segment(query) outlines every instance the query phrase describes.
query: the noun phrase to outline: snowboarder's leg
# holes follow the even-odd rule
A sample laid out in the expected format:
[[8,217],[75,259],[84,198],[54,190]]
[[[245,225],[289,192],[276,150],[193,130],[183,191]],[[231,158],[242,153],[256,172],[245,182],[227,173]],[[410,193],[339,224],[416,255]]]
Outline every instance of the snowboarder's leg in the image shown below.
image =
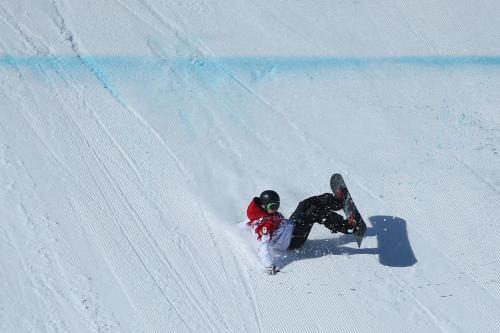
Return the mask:
[[335,211],[341,210],[344,202],[337,197],[330,193],[325,193],[321,195],[311,197],[299,203],[299,205],[291,216],[290,219],[294,221],[295,227],[289,249],[296,249],[301,247],[306,241],[314,223],[324,224],[329,229],[333,232],[340,231],[336,228],[344,223],[344,221],[341,215],[335,213]]
[[321,223],[333,233],[340,232],[347,233],[345,232],[346,228],[346,221],[343,217],[343,216],[334,212],[330,212],[327,216],[325,220],[321,222]]
[[312,209],[311,203],[304,199],[298,206],[294,212],[289,218],[294,222],[295,226],[293,232],[289,247],[290,250],[299,248],[305,243],[314,223],[311,214],[308,214],[308,210]]
[[344,219],[344,217],[334,212],[330,212],[326,219],[319,223],[321,223],[326,227],[333,233],[339,232],[346,234],[352,234],[358,232],[358,225],[357,221],[359,221],[359,214],[353,214],[350,218]]
[[357,222],[360,218],[359,213],[351,215],[349,219],[345,219],[339,214],[335,213],[335,211],[341,210],[345,204],[346,194],[346,188],[339,188],[334,195],[327,193],[317,197],[322,199],[320,205],[316,207],[315,215],[319,217],[318,223],[322,224],[334,233],[339,232],[347,234],[356,232]]

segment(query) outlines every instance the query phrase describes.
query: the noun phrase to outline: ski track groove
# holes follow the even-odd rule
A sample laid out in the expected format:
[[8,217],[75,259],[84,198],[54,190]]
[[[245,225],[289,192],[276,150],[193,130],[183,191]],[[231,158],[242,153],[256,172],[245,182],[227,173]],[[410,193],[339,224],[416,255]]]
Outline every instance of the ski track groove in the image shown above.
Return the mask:
[[[140,234],[145,235],[138,240],[142,242],[143,248],[147,248],[154,244],[156,249],[150,250],[149,254],[160,252],[158,244],[147,230],[143,220],[134,208],[130,201],[128,201],[127,197],[123,192],[121,188],[116,182],[110,171],[109,171],[104,162],[99,159],[99,163],[104,169],[110,182],[113,183],[115,190],[119,193],[121,198],[125,201],[126,205],[129,210],[141,224],[141,229]],[[123,231],[124,236],[145,269],[167,300],[176,311],[178,315],[182,317],[180,313],[175,306],[170,300],[167,294],[152,272],[148,267],[148,265],[144,262],[143,257],[139,252],[136,247],[127,235],[128,233],[135,234],[135,233],[129,231],[127,232]],[[180,283],[180,279],[173,269],[171,264],[168,264],[168,270],[175,274],[177,283]],[[184,286],[185,295],[191,295]],[[184,323],[189,327],[189,325],[187,321],[183,319]],[[98,154],[94,151],[94,155],[98,158]],[[108,201],[108,206],[112,205]],[[110,136],[109,131],[106,135]],[[193,330],[190,326],[191,332]],[[144,239],[150,239],[147,241]],[[112,210],[111,207],[108,209]]]
[[[115,215],[107,217],[111,220],[115,230],[119,230],[125,240],[143,267],[146,271],[146,273],[150,275],[151,273],[144,264],[143,260],[139,255],[134,245],[123,228],[119,221],[117,221]],[[98,192],[100,197],[102,198],[102,202],[109,212],[117,211],[113,208],[113,204],[109,202],[108,197],[101,189],[100,183],[94,176],[92,170],[91,174],[94,183]],[[131,271],[125,273],[129,278],[126,280],[131,281],[132,277],[137,274]],[[90,151],[94,158],[96,158],[96,154],[92,147],[88,146],[89,151]],[[104,235],[108,235],[109,240],[113,238],[110,232],[106,230],[104,233]],[[149,318],[147,322],[154,323],[157,323],[157,320],[153,318]],[[115,256],[114,265],[115,267],[117,263],[116,258],[122,259],[121,256]],[[156,330],[160,328],[156,325],[158,324],[154,324]],[[89,170],[96,168],[88,166]],[[170,301],[167,297],[167,302],[171,303]],[[176,311],[175,307],[171,307]],[[109,178],[108,181],[112,181]],[[86,144],[89,145],[88,141]],[[156,280],[152,282],[157,282]],[[99,235],[102,235],[100,232]],[[151,276],[150,277],[154,279],[155,279]]]
[[[10,244],[14,249],[19,259],[20,268],[23,274],[22,276],[25,277],[31,286],[38,286],[34,277],[35,276],[34,271],[29,268],[16,240],[15,241],[15,237],[8,237],[11,239]],[[36,302],[37,314],[31,314],[34,318],[38,313],[42,318],[42,311]],[[44,309],[48,309],[50,305],[44,302],[44,298],[41,298],[41,302],[45,304]],[[26,284],[21,282],[18,276],[18,281],[20,285],[24,287],[23,290],[27,288]],[[21,295],[22,299],[23,297],[23,302],[27,305],[24,291]],[[38,289],[42,287],[39,286],[34,289],[34,293],[39,294]],[[43,327],[47,332],[45,325]]]
[[[162,289],[160,285],[146,265],[130,240],[122,228],[122,232],[127,240],[129,244],[144,267],[154,281],[168,300],[168,297]],[[56,2],[54,0],[54,5],[56,6],[56,10],[59,16],[62,23],[62,27],[61,30],[64,35],[68,31],[69,31],[70,39],[72,44],[72,48],[79,58],[78,50],[76,46],[73,42],[73,33],[70,32],[65,26],[64,20],[61,15],[57,6]],[[104,201],[108,207],[109,211],[112,211],[111,204],[108,200],[105,199]],[[108,178],[112,181],[112,177],[107,169]],[[99,160],[99,164],[105,168],[105,166],[103,162]],[[94,157],[97,157],[97,153],[92,149]],[[101,195],[104,199],[106,197],[102,192]],[[90,148],[91,146],[87,140],[87,144]],[[178,310],[172,304],[175,310]],[[107,88],[105,84],[103,85]],[[97,183],[97,181],[94,182]]]
[[[47,150],[49,154],[61,168],[65,172],[69,174],[67,166],[63,164],[60,160],[55,154],[48,146],[45,140],[43,140],[39,133],[32,124],[21,111],[19,114],[20,120],[25,122],[35,137],[37,137],[42,144]],[[26,82],[26,78],[19,68],[15,67],[19,79],[25,86],[30,95],[32,100],[35,104],[37,110],[40,109],[40,104],[37,99],[33,92],[29,86]],[[50,263],[56,261],[60,272],[63,273],[63,271],[58,260],[57,254],[53,246],[43,245],[42,248],[50,249],[50,251],[56,253],[52,258],[47,257]],[[32,221],[25,207],[21,205],[22,210],[28,221]],[[49,287],[50,283],[45,284],[49,289],[52,294],[60,295],[60,291],[53,289]],[[68,291],[72,289],[71,285],[67,279],[63,280],[63,281],[67,286]],[[34,237],[39,237],[41,232],[39,228],[35,230],[36,233]],[[36,184],[36,181],[28,174],[33,184]],[[49,230],[49,232],[52,236],[49,237],[54,239],[53,231]],[[44,285],[43,283],[38,285],[39,287],[35,290],[39,290]],[[47,308],[55,309],[50,306],[46,301],[45,303]],[[34,222],[29,224],[35,226]],[[39,198],[38,201],[42,201]],[[54,320],[51,321],[53,324]],[[35,276],[37,275],[31,274]]]
[[65,324],[64,319],[58,315],[57,305],[67,304],[66,301],[61,302],[61,295],[53,285],[53,279],[51,275],[53,268],[52,247],[46,243],[45,239],[42,235],[43,232],[37,225],[22,203],[18,203],[16,208],[21,212],[26,224],[30,226],[32,234],[30,236],[41,241],[40,245],[37,248],[37,254],[39,261],[36,263],[31,263],[25,273],[29,276],[33,286],[33,292],[39,296],[38,299],[43,303],[46,310],[44,315],[46,318],[43,322],[47,329],[52,328],[58,330],[69,331]]
[[[172,272],[175,277],[176,275],[176,282],[181,286],[183,286],[184,294],[190,297],[191,301],[197,305],[198,311],[206,316],[208,315],[197,299],[192,294],[187,286],[183,283],[179,273],[178,273],[172,268],[175,266],[168,262],[168,259],[164,254],[162,259],[167,261],[168,270]],[[160,248],[158,244],[154,239],[152,235],[147,232],[147,228],[144,223],[144,221],[140,218],[140,214],[134,209],[132,204],[128,201],[128,206],[133,212],[137,219],[140,221],[143,228],[147,233],[149,238],[151,239],[150,243],[154,243],[156,248],[156,252],[161,253]],[[205,318],[205,322],[208,323],[215,322],[212,320],[206,320]],[[122,191],[121,193],[123,198],[126,200],[126,196]],[[192,256],[190,252],[187,253],[193,258],[193,261],[196,265],[196,262]],[[115,184],[118,189],[121,188],[116,184]],[[167,239],[165,243],[170,243]]]
[[392,279],[401,290],[404,290],[405,294],[411,297],[414,301],[417,306],[431,319],[434,324],[439,330],[441,332],[448,332],[448,330],[444,327],[440,320],[436,317],[431,309],[423,303],[420,300],[415,294],[409,291],[403,283],[401,283],[400,278],[393,273],[389,273],[392,278]]
[[[104,202],[106,202],[109,208],[112,205],[105,199],[104,200]],[[59,98],[62,102],[63,100],[62,96],[60,96],[59,94]],[[90,142],[89,144],[87,140],[87,144],[90,148],[91,147]],[[105,195],[101,195],[104,197],[102,198],[106,198],[106,196]],[[94,150],[94,155],[96,155],[95,151]],[[84,137],[83,135],[80,137]],[[67,170],[67,167],[66,168]]]
[[75,40],[75,35],[67,26],[64,18],[57,4],[57,0],[52,0],[55,10],[60,22],[59,28],[62,36],[66,36],[71,48],[76,56],[89,71],[94,74],[97,80],[100,81],[103,87],[117,102],[119,104],[128,111],[132,113],[137,119],[139,121],[148,128],[158,141],[165,147],[168,152],[176,162],[183,173],[189,178],[188,172],[186,168],[167,143],[159,134],[139,113],[129,106],[118,97],[117,93],[103,78],[103,74],[91,63],[83,58],[80,53],[80,47]]
[[[108,197],[100,188],[99,183],[100,183],[94,176],[92,170],[96,167],[92,166],[87,164],[87,168],[90,172],[93,182],[96,186],[98,192],[93,193],[101,197],[102,200],[99,200],[100,203],[104,203],[108,210],[106,211],[113,212],[112,204],[109,202]],[[128,239],[124,231],[121,227],[120,223],[116,221],[114,216],[109,216],[108,214],[108,218],[114,221],[114,223],[116,230],[121,230],[122,234],[123,234],[125,239],[130,243],[130,239]],[[95,152],[88,141],[85,138],[84,141],[87,146],[88,150],[93,156],[95,159]],[[111,234],[107,229],[104,235],[108,235],[108,243],[112,239]],[[128,273],[128,276],[132,277],[133,275],[132,273]],[[149,322],[154,322],[155,320],[148,319]],[[80,133],[81,137],[84,138],[84,136]],[[104,233],[99,233],[100,236]],[[135,248],[131,248],[135,251]]]
[[[240,279],[245,282],[243,286],[245,291],[245,295],[250,299],[253,310],[253,315],[258,327],[258,332],[263,332],[263,325],[261,312],[255,292],[253,292],[251,280],[248,271],[243,269],[244,270],[238,270],[238,274]],[[232,261],[236,261],[234,257]]]
[[[250,291],[252,289],[247,286],[250,286],[250,281],[248,276],[245,272],[244,278],[245,284],[245,288],[247,292],[250,296],[252,301],[254,312],[257,324],[258,324],[259,332],[262,332],[262,325],[260,313],[258,309],[259,309],[254,293]],[[146,4],[146,1],[140,1],[149,12],[161,22],[163,26],[167,27],[169,29],[173,29],[178,34],[179,29],[177,28],[174,29],[171,25],[166,22],[162,16],[149,5]],[[241,278],[241,270],[239,270],[238,273]],[[190,42],[184,41],[188,44]]]
[[[61,158],[53,151],[47,142],[36,128],[31,121],[29,121],[25,114],[19,111],[19,114],[30,128],[34,134],[39,140],[43,145],[49,154],[53,159],[66,174],[67,175],[73,178],[73,180],[78,181],[73,176],[69,170],[68,166],[62,162]],[[41,109],[40,108],[40,103],[35,96],[33,91],[26,82],[26,78],[22,72],[18,67],[14,67],[18,74],[19,78],[24,84],[31,97],[32,100],[35,104],[37,110]],[[39,123],[43,123],[40,118],[38,112],[33,113],[35,114],[31,114]]]
[[480,181],[488,187],[500,197],[500,189],[498,188],[479,173],[476,171],[462,160],[455,155],[454,154],[450,154],[451,157],[461,165],[469,172],[478,180]]
[[[252,309],[253,317],[257,326],[259,332],[264,332],[263,327],[262,317],[259,305],[257,301],[256,293],[254,292],[256,285],[252,282],[250,274],[248,271],[248,265],[243,264],[246,258],[239,258],[242,260],[238,260],[236,256],[232,256],[231,259],[237,272],[237,281],[240,281],[245,296],[248,300]],[[229,245],[233,248],[233,252],[236,253],[239,249],[237,245],[234,242]]]
[[[61,274],[59,274],[67,277],[62,280],[67,284],[66,290],[72,291],[74,293],[75,288],[73,285],[74,283],[69,282],[75,280],[74,275],[71,279],[66,276],[63,266],[60,264],[58,256],[64,252],[59,252],[55,250],[54,246],[50,246],[51,249],[56,255],[53,260],[57,262],[59,270]],[[65,240],[64,235],[61,235],[53,230],[48,224],[47,228],[51,238],[55,240],[56,244],[61,242],[66,244],[66,248],[71,248],[71,245],[66,243]],[[28,122],[23,114],[19,113],[21,120],[26,122],[27,126],[33,133],[34,137],[40,138],[39,134],[35,131],[32,125]],[[44,141],[40,140],[49,154],[53,153],[48,147]],[[63,168],[62,169],[63,172],[68,174],[74,180],[76,180],[72,174],[69,174],[67,169]],[[60,162],[52,155],[51,155],[58,164]],[[26,216],[28,214],[25,208],[24,210]],[[61,168],[62,166],[60,163],[59,165]]]
[[[87,221],[97,221],[96,216],[90,215],[90,210],[86,209],[78,209],[74,207],[79,207],[77,202],[73,200],[72,204],[75,214],[91,235],[99,235],[100,239],[95,241],[99,244],[98,249],[103,259],[107,264],[116,282],[120,287],[120,291],[124,294],[130,306],[137,314],[140,319],[141,318],[143,326],[152,328],[150,325],[151,320],[144,315],[144,311],[140,308],[136,299],[130,294],[129,290],[123,281],[123,276],[133,276],[124,267],[126,267],[126,263],[118,253],[114,253],[121,247],[118,244],[110,246],[115,243],[115,238],[110,235],[115,233],[107,229],[98,223],[82,223],[83,221],[82,215],[87,217]],[[86,201],[81,199],[81,202]]]
[[[144,270],[145,270],[164,297],[177,314],[178,316],[190,331],[193,332],[193,330],[189,323],[180,312],[172,301],[159,282],[148,266],[145,262],[140,252],[131,240],[128,234],[136,235],[138,233],[131,232],[131,230],[125,231],[121,224],[120,225],[118,221],[114,220],[116,224],[123,234],[125,239],[141,264]],[[109,182],[113,184],[114,189],[121,195],[122,199],[126,201],[129,210],[133,210],[118,184],[116,182],[106,166],[100,159],[94,151],[94,156],[98,158],[99,163],[104,169]],[[142,242],[144,246],[151,245],[150,241],[145,241],[142,237],[137,240]],[[111,204],[106,200],[107,205],[110,211],[112,211]],[[144,231],[142,229],[140,233],[144,235]],[[152,251],[150,254],[156,252]],[[136,214],[135,210],[133,214]],[[144,223],[141,221],[142,225]]]
[[[229,265],[229,267],[233,267],[233,270],[236,270],[239,278],[235,278],[232,282],[239,283],[241,288],[245,291],[245,296],[249,298],[252,309],[254,314],[254,318],[259,332],[262,332],[262,324],[260,319],[258,307],[257,307],[254,299],[255,295],[248,290],[250,290],[248,287],[249,280],[241,279],[241,272],[247,268],[246,265],[242,265],[244,257],[240,259],[242,260],[237,260],[236,256],[231,257],[232,261],[232,265]],[[222,244],[227,241],[224,237],[215,236],[212,230],[210,230],[209,235],[212,240],[217,256],[220,261],[220,267],[222,267],[227,285],[230,285],[231,282],[229,278],[230,276],[234,277],[234,274],[230,273],[226,267],[226,263],[221,260],[224,256],[221,249],[219,244]],[[231,242],[227,245],[232,247],[233,253],[237,253],[238,247],[234,242]],[[241,304],[241,299],[233,298],[233,301],[237,304]],[[205,220],[209,221],[210,219],[204,214]],[[226,309],[225,312],[220,313],[227,313],[227,311],[231,311],[231,309]],[[217,301],[215,306],[218,306]],[[251,329],[250,332],[255,329]],[[226,326],[228,326],[226,322]]]
[[[103,128],[107,133],[110,138],[118,149],[122,155],[127,161],[129,165],[134,171],[137,176],[139,176],[139,175],[133,164],[126,154],[124,152],[118,145],[110,133],[106,129],[102,124],[103,123],[99,120],[98,120]],[[60,72],[61,77],[64,77],[67,84],[70,84],[70,81],[66,78],[62,72]],[[190,295],[189,294],[188,290],[184,287],[186,294]],[[134,210],[135,215],[138,216],[140,215],[135,211]],[[198,309],[202,311],[202,307],[198,306]],[[141,223],[142,223],[144,228],[145,228],[144,223],[142,220]],[[130,201],[129,203],[128,202],[130,208],[131,206]],[[82,101],[85,105],[86,104],[84,100]],[[95,113],[92,112],[92,113],[95,117]],[[178,282],[180,282],[180,279],[177,279]],[[75,89],[77,87],[73,85]],[[159,287],[159,283],[156,281],[158,285]],[[210,321],[204,321],[207,322],[212,322]],[[59,98],[62,100],[62,97]]]
[[[128,208],[141,224],[142,228],[141,232],[145,237],[138,238],[140,242],[142,239],[143,246],[141,247],[147,248],[153,245],[155,249],[151,249],[148,253],[160,253],[159,247],[157,243],[147,230],[144,224],[144,222],[128,200],[126,195],[122,191],[119,185],[118,185],[109,171],[103,164],[110,180],[113,182],[114,186],[121,195],[121,196],[126,203]],[[167,269],[173,273],[176,281],[183,290],[185,295],[188,296],[198,309],[199,313],[207,315],[196,298],[192,296],[192,294],[182,281],[178,272],[173,268],[174,266],[167,261]],[[128,236],[126,236],[128,241],[139,259],[146,270],[167,300],[169,300],[169,297],[163,288],[142,258],[144,257],[138,252]],[[182,319],[192,332],[193,330],[186,320]],[[176,309],[179,316],[183,318],[181,314],[177,309],[173,303],[170,304]],[[203,320],[208,324],[214,321]],[[132,235],[138,234],[135,232],[131,232]],[[160,264],[161,266],[165,266],[165,264]],[[155,261],[159,261],[157,257]],[[165,261],[168,258],[164,257]]]
[[[164,145],[181,167],[184,171],[185,169],[180,161],[179,161],[165,142],[151,126],[139,115],[135,112],[133,112],[134,116],[139,119],[142,123],[148,127],[148,128]],[[131,167],[133,168],[135,173],[140,177],[137,171],[134,167],[130,159],[127,157],[123,151],[114,140],[112,135],[106,130],[107,134],[113,141],[122,154],[126,159]],[[140,215],[133,208],[133,207],[127,199],[128,206],[134,213],[139,220],[140,220],[144,230],[147,230],[142,219],[140,219]],[[128,106],[124,104],[120,101],[117,101],[123,106],[130,111],[132,111]],[[72,44],[72,47],[77,54],[78,47]],[[156,242],[148,232],[148,236],[152,238],[158,249],[158,246]],[[126,199],[126,196],[121,191],[122,197]],[[115,184],[116,188],[121,190],[119,186]],[[100,122],[101,126],[105,129],[104,125]],[[112,178],[110,174],[108,173],[111,179]],[[61,17],[59,10],[58,13]],[[62,21],[64,21],[61,16]]]
[[[25,27],[16,22],[16,21],[12,16],[5,8],[5,7],[0,4],[0,12],[4,16],[0,15],[0,19],[5,22],[8,27],[14,32],[20,35],[21,39],[22,39],[25,46],[38,54],[46,50],[40,50],[40,48],[36,46],[29,34],[33,33]],[[27,30],[27,32],[24,31]]]

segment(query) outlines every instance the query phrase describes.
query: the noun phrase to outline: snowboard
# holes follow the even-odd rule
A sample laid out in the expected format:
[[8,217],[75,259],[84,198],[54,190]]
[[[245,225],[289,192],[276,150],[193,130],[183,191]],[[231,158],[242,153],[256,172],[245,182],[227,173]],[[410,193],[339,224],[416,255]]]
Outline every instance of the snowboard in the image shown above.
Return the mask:
[[345,195],[343,206],[343,211],[347,218],[350,218],[353,214],[358,224],[357,226],[358,230],[354,235],[359,248],[363,240],[364,235],[366,231],[366,225],[353,200],[349,192],[342,175],[336,173],[332,175],[330,180],[330,184],[332,191],[334,194],[338,191],[341,191]]

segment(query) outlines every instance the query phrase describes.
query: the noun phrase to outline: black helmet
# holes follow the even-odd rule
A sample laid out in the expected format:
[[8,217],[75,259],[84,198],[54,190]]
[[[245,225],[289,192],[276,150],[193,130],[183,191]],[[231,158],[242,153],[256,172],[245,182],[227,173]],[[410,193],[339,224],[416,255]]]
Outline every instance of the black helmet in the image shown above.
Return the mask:
[[276,192],[272,190],[267,190],[263,192],[262,192],[259,197],[261,204],[264,209],[271,209],[276,210],[279,208],[280,202],[280,198],[277,192]]

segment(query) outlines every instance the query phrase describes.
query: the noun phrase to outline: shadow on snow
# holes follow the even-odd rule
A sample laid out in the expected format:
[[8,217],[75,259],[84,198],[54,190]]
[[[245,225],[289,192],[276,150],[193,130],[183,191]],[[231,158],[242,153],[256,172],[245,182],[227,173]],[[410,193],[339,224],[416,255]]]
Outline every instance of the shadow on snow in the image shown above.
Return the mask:
[[407,224],[405,220],[394,216],[373,216],[368,219],[371,223],[372,227],[367,229],[365,237],[377,237],[377,248],[356,248],[343,245],[356,242],[352,235],[342,235],[337,238],[320,239],[308,240],[303,247],[297,250],[287,252],[277,261],[277,265],[282,268],[295,261],[316,258],[328,255],[356,255],[361,254],[374,255],[378,255],[379,261],[382,265],[393,267],[406,267],[414,265],[417,261],[410,244],[407,232]]

